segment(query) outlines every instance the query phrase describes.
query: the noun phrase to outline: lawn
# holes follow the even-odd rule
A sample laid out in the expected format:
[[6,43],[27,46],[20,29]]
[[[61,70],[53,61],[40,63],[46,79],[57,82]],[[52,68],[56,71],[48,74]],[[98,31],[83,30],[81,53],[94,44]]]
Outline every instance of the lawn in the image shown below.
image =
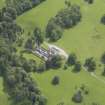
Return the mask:
[[0,0],[0,7],[1,9],[4,5],[5,4],[5,0]]
[[[85,96],[84,95],[84,100],[82,104],[76,104],[79,105],[91,105],[92,102],[101,103],[98,105],[103,105],[103,103],[105,103],[104,97],[105,97],[104,91],[105,87],[105,84],[102,83],[96,79],[90,76],[91,75],[86,72],[87,71],[82,71],[79,73],[75,73],[71,72],[71,69],[66,70],[68,71],[60,70],[54,71],[56,70],[49,71],[45,73],[39,74],[32,74],[32,77],[36,80],[44,95],[46,95],[48,98],[48,104],[46,105],[58,105],[58,103],[62,102],[66,103],[63,105],[77,105],[71,101],[72,97],[76,90],[75,88],[77,87],[77,88],[81,86],[82,84],[86,84],[87,88],[88,86],[89,91],[89,95]],[[53,86],[51,83],[52,78],[56,75],[60,77],[60,84],[57,86]]]
[[[96,65],[100,65],[99,64],[100,57],[105,50],[105,26],[101,24],[100,23],[100,19],[105,12],[105,1],[103,0],[95,0],[94,4],[90,5],[84,2],[84,0],[71,0],[72,5],[74,3],[80,5],[82,14],[82,19],[80,23],[76,26],[71,29],[65,31],[63,36],[59,41],[55,43],[53,43],[62,48],[68,53],[73,52],[77,54],[79,61],[80,59],[83,63],[87,57],[95,57],[96,60],[98,64]],[[76,105],[70,100],[73,95],[75,91],[75,87],[77,86],[78,88],[81,84],[85,84],[88,86],[89,90],[89,95],[85,97],[84,102],[80,105],[91,105],[92,102],[96,102],[101,104],[101,105],[105,104],[105,100],[104,99],[105,95],[103,91],[105,91],[105,85],[103,82],[99,81],[83,70],[79,73],[74,73],[69,69],[65,71],[61,69],[59,70],[50,71],[40,74],[32,74],[32,76],[37,82],[41,88],[42,92],[45,94],[48,99],[48,104],[46,105],[56,105],[61,102],[64,101],[66,105]],[[44,31],[49,19],[54,16],[55,16],[58,11],[63,8],[65,8],[64,1],[66,0],[47,0],[47,1],[38,6],[39,7],[34,8],[21,16],[17,19],[17,23],[21,25],[25,30],[25,33],[32,32],[35,26],[40,26],[42,29]],[[59,86],[55,86],[55,87],[51,85],[51,80],[55,74],[59,76],[61,81]],[[105,78],[101,76],[102,68],[98,67],[97,68],[96,73],[101,79],[105,79]],[[27,38],[26,34],[24,34],[24,38]]]

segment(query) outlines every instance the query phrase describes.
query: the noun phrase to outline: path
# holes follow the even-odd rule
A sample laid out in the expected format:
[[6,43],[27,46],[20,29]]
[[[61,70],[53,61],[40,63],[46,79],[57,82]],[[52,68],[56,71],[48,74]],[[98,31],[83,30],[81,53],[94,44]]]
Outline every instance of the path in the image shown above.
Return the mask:
[[[91,72],[90,75],[96,79],[104,84],[105,84],[105,80],[104,80],[99,77],[93,72]],[[83,69],[87,72],[88,72],[84,67]]]
[[92,73],[94,72],[90,73],[92,77],[93,77],[100,81],[101,83],[102,81],[105,85],[105,80],[104,80],[99,77],[94,73]]

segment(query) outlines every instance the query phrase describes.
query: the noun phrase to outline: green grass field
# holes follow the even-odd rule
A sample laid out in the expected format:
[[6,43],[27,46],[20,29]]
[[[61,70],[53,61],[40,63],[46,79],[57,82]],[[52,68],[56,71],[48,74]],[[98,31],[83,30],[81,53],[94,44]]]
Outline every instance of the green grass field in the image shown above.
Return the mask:
[[1,9],[4,5],[5,4],[5,0],[0,0],[0,7]]
[[[105,98],[104,92],[105,84],[104,84],[99,81],[98,81],[92,77],[87,72],[83,71],[80,71],[82,72],[76,74],[70,71],[72,70],[68,69],[67,71],[60,70],[54,71],[49,71],[45,73],[39,74],[32,74],[32,76],[37,82],[39,86],[44,94],[45,95],[48,97],[48,104],[46,105],[56,105],[61,102],[62,102],[66,103],[63,105],[77,105],[71,101],[71,99],[76,90],[75,91],[75,87],[80,87],[82,83],[83,84],[86,84],[87,88],[88,86],[89,91],[89,95],[85,96],[84,98],[84,102],[81,104],[76,104],[79,105],[91,105],[92,102],[96,102],[101,104],[105,103],[104,96]],[[53,86],[51,83],[51,81],[53,77],[54,76],[57,75],[60,77],[60,85],[56,86]]]
[[[66,30],[64,34],[64,36],[61,40],[57,42],[57,46],[58,45],[62,47],[68,52],[73,52],[77,53],[80,58],[83,59],[87,57],[93,56],[97,58],[99,58],[105,50],[105,34],[104,36],[105,30],[105,26],[104,26],[100,24],[100,20],[102,16],[105,12],[105,6],[104,1],[96,0],[94,4],[89,6],[88,4],[81,2],[81,10],[83,15],[82,22],[80,22],[80,24],[73,28],[69,30]],[[97,8],[98,5],[101,8]]]
[[[63,49],[68,53],[73,52],[75,52],[78,57],[78,59],[84,62],[84,60],[88,57],[95,57],[96,60],[98,64],[97,65],[99,64],[99,59],[102,54],[105,50],[105,26],[101,24],[100,23],[100,19],[105,12],[105,0],[95,0],[94,4],[90,5],[89,5],[82,0],[70,0],[73,5],[75,3],[80,5],[82,14],[82,21],[76,26],[71,29],[65,31],[63,37],[57,42],[53,44],[55,44]],[[96,102],[100,105],[105,105],[105,93],[104,95],[105,88],[105,84],[101,81],[98,80],[90,75],[90,74],[83,70],[79,73],[73,73],[69,67],[69,69],[65,71],[61,69],[57,70],[52,70],[41,74],[33,73],[31,74],[32,76],[37,82],[42,91],[42,92],[48,99],[48,104],[46,105],[56,105],[61,102],[63,102],[67,105],[77,105],[71,101],[71,97],[72,97],[75,91],[75,87],[80,87],[82,83],[83,84],[86,84],[89,89],[89,95],[85,96],[82,104],[76,104],[79,105],[91,105],[92,102]],[[17,23],[23,27],[25,31],[25,33],[23,36],[24,40],[26,40],[28,32],[32,32],[35,26],[40,26],[42,29],[44,31],[49,19],[52,17],[54,17],[59,10],[65,7],[64,0],[47,0],[47,1],[20,16],[17,20]],[[2,91],[2,79],[0,79],[0,105],[5,105],[10,105],[7,99],[7,95]],[[56,86],[51,86],[51,81],[54,75],[58,75],[60,78],[60,85]],[[105,80],[105,78],[101,76],[102,68],[98,67],[97,68],[96,73],[101,79]],[[39,58],[35,57],[32,56],[34,55],[25,54],[24,56],[29,59],[36,59],[36,61],[39,61]],[[2,0],[0,2],[0,6],[2,6]],[[3,104],[2,103],[5,101],[5,103]]]

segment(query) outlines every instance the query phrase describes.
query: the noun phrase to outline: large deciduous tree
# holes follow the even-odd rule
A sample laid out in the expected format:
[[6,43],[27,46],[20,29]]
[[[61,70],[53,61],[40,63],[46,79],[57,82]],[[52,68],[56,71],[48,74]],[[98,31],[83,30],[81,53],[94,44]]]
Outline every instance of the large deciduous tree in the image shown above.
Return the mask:
[[63,30],[60,26],[55,23],[55,19],[53,18],[51,19],[50,19],[47,25],[46,30],[46,36],[49,40],[54,42],[58,40],[62,37],[63,31]]
[[96,68],[96,63],[93,57],[86,59],[85,62],[84,66],[85,66],[88,71],[93,72]]

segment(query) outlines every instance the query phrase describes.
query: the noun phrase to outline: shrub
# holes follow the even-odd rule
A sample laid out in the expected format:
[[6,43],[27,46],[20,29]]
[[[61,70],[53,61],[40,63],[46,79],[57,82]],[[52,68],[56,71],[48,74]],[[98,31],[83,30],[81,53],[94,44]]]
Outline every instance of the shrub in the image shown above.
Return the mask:
[[101,23],[105,25],[105,15],[103,15],[101,19]]
[[62,65],[62,60],[61,56],[57,55],[55,55],[50,58],[52,59],[47,60],[46,63],[46,67],[48,68],[57,69],[61,67]]
[[96,63],[93,57],[86,59],[84,66],[86,67],[88,71],[93,72],[96,68]]
[[64,70],[65,70],[69,67],[68,66],[66,63],[64,66]]
[[81,91],[78,91],[73,95],[72,100],[73,101],[76,103],[81,103],[83,101],[83,97]]
[[101,61],[104,65],[105,63],[105,53],[103,53],[101,57]]
[[95,0],[84,0],[90,4],[92,4],[94,1]]
[[76,63],[77,58],[75,54],[73,53],[71,53],[68,58],[67,63],[69,66],[75,65]]
[[76,62],[76,64],[74,66],[74,71],[79,72],[80,71],[82,67],[81,68],[81,63],[80,62]]
[[58,76],[54,76],[54,78],[52,80],[52,84],[54,85],[58,85],[60,81],[60,80]]
[[69,7],[71,6],[71,2],[67,0],[65,0],[65,6],[66,4],[68,8]]
[[105,76],[105,65],[104,67],[104,71],[103,69],[102,75]]

